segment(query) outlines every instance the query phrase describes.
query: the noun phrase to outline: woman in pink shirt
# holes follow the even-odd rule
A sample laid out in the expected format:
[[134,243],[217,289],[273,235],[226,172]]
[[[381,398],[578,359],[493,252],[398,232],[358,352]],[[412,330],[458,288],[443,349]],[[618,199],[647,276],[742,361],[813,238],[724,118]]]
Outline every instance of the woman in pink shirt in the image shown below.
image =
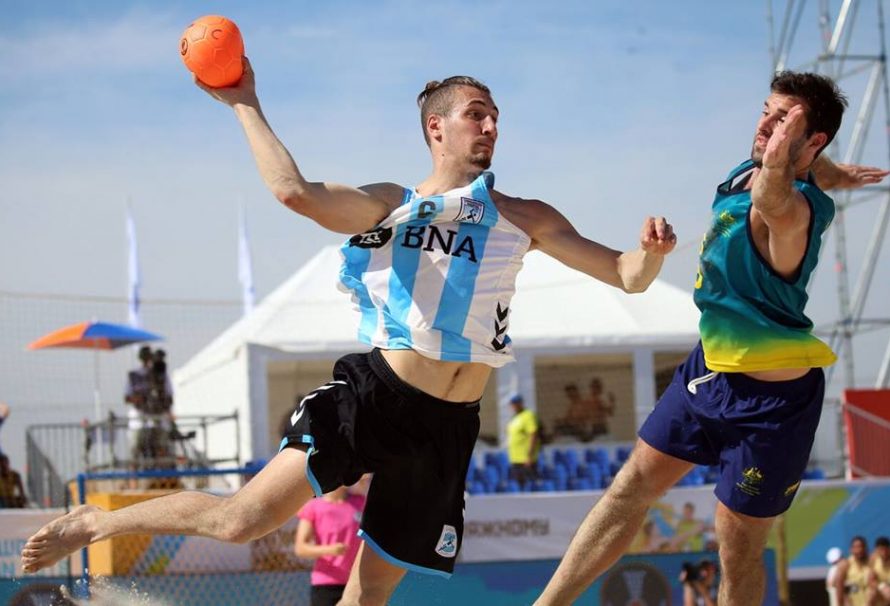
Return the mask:
[[344,486],[331,492],[311,500],[297,513],[299,520],[295,542],[295,552],[298,557],[315,560],[311,576],[311,606],[335,606],[341,597],[359,548],[360,542],[358,535],[362,512],[365,505],[365,496],[353,494]]

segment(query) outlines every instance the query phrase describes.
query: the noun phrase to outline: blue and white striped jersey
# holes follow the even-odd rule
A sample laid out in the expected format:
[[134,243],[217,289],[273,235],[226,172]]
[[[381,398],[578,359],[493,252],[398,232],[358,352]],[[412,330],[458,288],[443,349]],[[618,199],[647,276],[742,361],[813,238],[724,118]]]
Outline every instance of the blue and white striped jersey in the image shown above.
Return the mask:
[[436,196],[422,197],[406,188],[402,204],[372,230],[352,237],[341,249],[343,263],[340,274],[341,289],[349,291],[361,314],[359,340],[382,349],[412,349],[425,356],[442,361],[478,362],[499,367],[513,360],[507,329],[511,298],[515,291],[515,279],[530,244],[529,236],[498,213],[489,191],[494,186],[494,174],[485,172],[469,185]]

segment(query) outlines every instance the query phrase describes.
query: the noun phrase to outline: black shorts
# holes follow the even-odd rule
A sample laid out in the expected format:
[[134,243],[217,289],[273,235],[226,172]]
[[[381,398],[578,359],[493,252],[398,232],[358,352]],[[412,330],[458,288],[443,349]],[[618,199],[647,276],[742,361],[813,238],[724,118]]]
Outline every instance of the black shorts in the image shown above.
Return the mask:
[[374,473],[358,535],[382,558],[395,565],[408,569],[447,577],[451,575],[462,538],[465,478],[479,429],[479,402],[457,403],[437,399],[401,381],[387,364],[378,349],[366,354],[350,354],[336,361],[332,380],[306,396],[291,417],[291,426],[282,440],[281,448],[294,447],[308,451],[307,475],[317,497],[340,486],[354,484],[364,472]]
[[336,606],[339,602],[344,592],[345,585],[312,585],[310,595],[310,606]]

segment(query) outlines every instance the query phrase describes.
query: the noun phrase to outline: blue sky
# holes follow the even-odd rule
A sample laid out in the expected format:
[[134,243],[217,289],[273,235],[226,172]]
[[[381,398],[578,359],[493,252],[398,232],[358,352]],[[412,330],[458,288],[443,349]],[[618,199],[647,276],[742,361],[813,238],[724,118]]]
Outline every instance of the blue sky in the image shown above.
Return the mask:
[[[771,73],[766,2],[661,1],[475,2],[184,2],[6,1],[0,30],[0,290],[125,296],[126,276],[125,207],[131,200],[139,238],[144,297],[238,299],[236,223],[238,203],[246,203],[258,295],[267,294],[320,247],[341,240],[281,207],[264,189],[232,112],[193,86],[178,54],[178,36],[195,16],[222,13],[240,24],[267,117],[308,178],[354,184],[388,180],[410,185],[426,177],[429,164],[414,100],[427,81],[455,74],[470,74],[490,84],[501,112],[499,145],[493,168],[502,192],[546,200],[564,212],[586,236],[617,248],[632,248],[643,216],[663,213],[674,223],[682,249],[667,262],[663,277],[684,288],[692,288],[697,244],[706,226],[713,188],[733,166],[746,158]],[[815,280],[811,313],[819,324],[836,316],[833,273],[829,266]],[[790,62],[793,67],[812,57],[819,42],[814,7],[809,8]],[[873,211],[861,210],[847,218],[853,270],[859,265]],[[885,249],[865,315],[886,315],[888,261]],[[874,375],[887,332],[871,335],[861,361],[863,383]],[[874,49],[873,2],[863,2],[857,41],[861,49]],[[875,127],[864,161],[886,166],[886,142]],[[863,87],[862,76],[843,85],[853,93]],[[830,240],[825,259],[834,257]]]

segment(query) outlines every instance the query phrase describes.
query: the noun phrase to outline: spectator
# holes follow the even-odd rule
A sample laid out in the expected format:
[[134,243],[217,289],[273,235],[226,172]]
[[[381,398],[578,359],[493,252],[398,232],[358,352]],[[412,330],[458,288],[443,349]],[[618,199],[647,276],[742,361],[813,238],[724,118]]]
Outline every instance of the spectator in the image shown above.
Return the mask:
[[839,562],[835,580],[835,590],[837,605],[842,606],[867,606],[867,591],[870,574],[867,542],[863,537],[857,536],[852,539],[850,547],[851,555],[846,559]]
[[535,414],[524,407],[524,398],[519,394],[515,394],[510,400],[513,416],[507,425],[508,458],[510,465],[510,476],[523,487],[532,482],[536,479],[536,466],[540,444],[539,424]]
[[347,487],[342,486],[331,492],[311,500],[298,512],[299,523],[297,528],[294,551],[298,557],[315,560],[311,575],[311,606],[335,606],[341,598],[359,547],[358,532],[365,503],[365,496],[350,493]]
[[128,373],[128,382],[125,400],[134,407],[129,411],[129,425],[133,439],[132,456],[138,468],[156,467],[160,464],[170,465],[170,461],[158,461],[171,458],[169,436],[171,429],[172,388],[167,371],[164,351],[159,349],[154,352],[147,345],[139,349],[139,356],[142,366]]
[[871,582],[869,604],[876,606],[885,606],[890,605],[890,539],[884,535],[876,539],[874,546],[874,552],[871,561],[871,566],[872,578]]
[[0,453],[0,507],[5,508],[24,508],[26,505],[26,498],[20,474],[16,471],[11,469],[7,455]]
[[590,382],[589,386],[590,390],[589,397],[585,402],[591,422],[589,437],[592,439],[600,435],[605,435],[609,433],[608,418],[614,415],[615,407],[615,395],[611,392],[603,395],[603,385],[601,379],[595,377]]
[[841,549],[837,547],[831,547],[826,554],[826,560],[829,565],[828,571],[826,575],[826,590],[828,594],[829,602],[829,606],[843,606],[839,601],[835,588],[838,567],[843,558],[843,554]]
[[717,606],[717,564],[710,560],[702,560],[698,565],[684,563],[680,579],[683,584],[683,606]]
[[590,439],[590,427],[592,420],[591,412],[587,403],[581,396],[578,386],[575,383],[565,384],[564,390],[568,403],[565,415],[561,418],[557,420],[554,429],[554,433],[569,436],[574,436],[585,440]]

